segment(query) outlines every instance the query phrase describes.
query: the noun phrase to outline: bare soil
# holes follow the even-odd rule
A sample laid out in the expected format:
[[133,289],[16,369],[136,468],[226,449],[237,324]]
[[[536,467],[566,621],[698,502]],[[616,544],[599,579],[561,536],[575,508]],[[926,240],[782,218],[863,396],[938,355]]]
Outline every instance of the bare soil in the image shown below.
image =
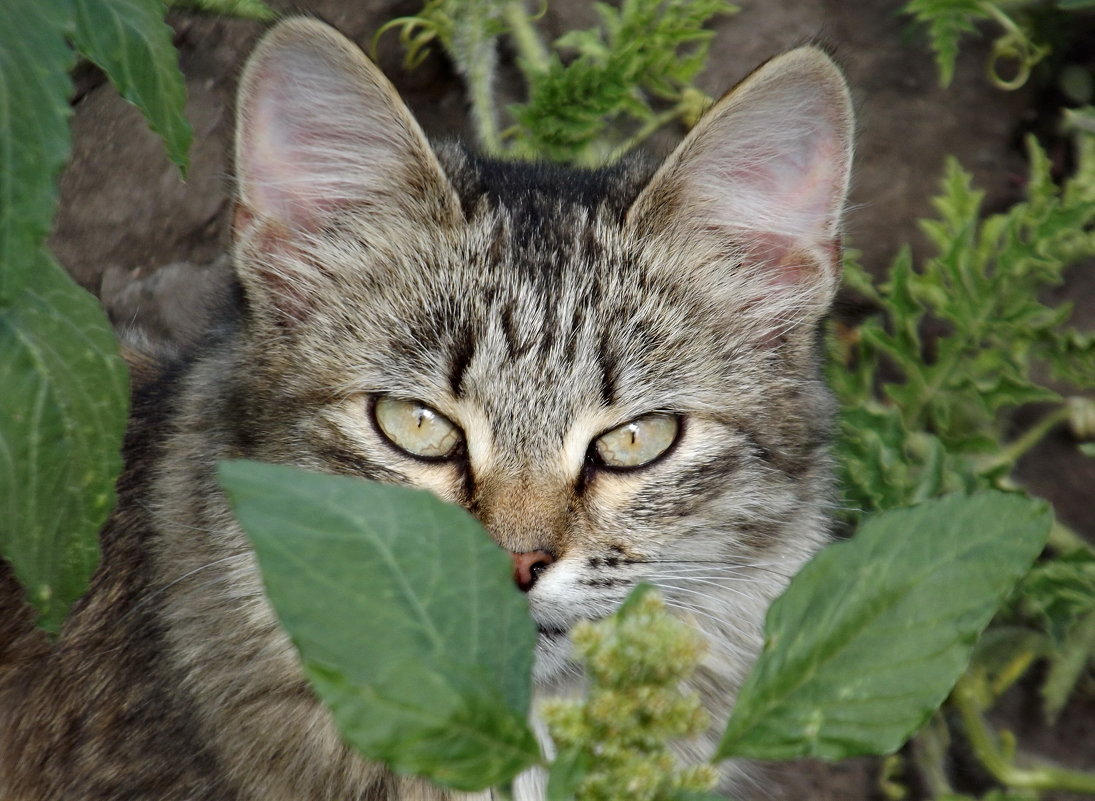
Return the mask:
[[[742,13],[718,20],[710,65],[699,85],[717,96],[767,57],[807,41],[819,42],[830,49],[848,73],[858,111],[858,153],[846,242],[862,251],[864,265],[881,277],[900,246],[910,242],[916,254],[928,253],[915,221],[929,215],[946,155],[956,155],[986,193],[986,210],[1002,210],[1022,195],[1025,170],[1020,138],[1031,130],[1049,138],[1054,156],[1063,170],[1069,162],[1065,142],[1056,138],[1056,111],[1063,102],[1055,87],[1052,68],[1066,62],[1095,68],[1095,23],[1081,16],[1061,32],[1055,59],[1021,91],[1008,93],[993,88],[984,78],[988,42],[973,40],[963,50],[952,87],[941,89],[924,37],[900,14],[901,0],[744,0]],[[160,143],[135,109],[122,101],[97,70],[86,66],[77,73],[73,160],[61,178],[61,206],[50,245],[79,283],[100,296],[118,325],[135,321],[168,340],[184,341],[200,337],[209,301],[227,287],[233,115],[233,97],[240,66],[265,26],[251,22],[177,13],[171,16],[189,95],[187,112],[195,137],[186,181],[167,160]],[[1078,455],[1063,428],[1023,461],[1018,476],[1033,491],[1051,500],[1068,523],[1095,541],[1095,461]],[[431,137],[470,136],[467,109],[460,84],[447,61],[436,53],[414,71],[404,70],[394,34],[382,41],[378,60]],[[1043,726],[1032,682],[1007,697],[999,716],[1033,752],[1073,767],[1095,769],[1095,701],[1077,700],[1054,729]],[[877,761],[863,759],[833,765],[805,762],[775,767],[760,796],[781,799],[883,800]],[[367,48],[375,31],[387,19],[416,12],[417,0],[271,0],[274,8],[322,17]],[[1072,301],[1081,327],[1095,328],[1095,272],[1090,264],[1072,269],[1066,285],[1053,291],[1053,298]],[[588,0],[552,0],[541,24],[549,35],[596,23]],[[962,787],[973,792],[986,786],[958,749],[953,762]],[[668,130],[650,144],[655,151],[669,149],[682,132]],[[517,85],[503,80],[503,91]]]

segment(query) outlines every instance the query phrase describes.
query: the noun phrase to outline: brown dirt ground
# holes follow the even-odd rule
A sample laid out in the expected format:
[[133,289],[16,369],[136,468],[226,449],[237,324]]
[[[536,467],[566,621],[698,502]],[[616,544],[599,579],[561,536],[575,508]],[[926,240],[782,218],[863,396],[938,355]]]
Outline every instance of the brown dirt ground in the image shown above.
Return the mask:
[[[232,128],[234,87],[242,62],[264,27],[256,23],[175,13],[172,18],[189,96],[187,112],[195,134],[188,177],[183,182],[137,111],[120,99],[95,69],[78,72],[73,123],[75,155],[61,179],[61,205],[51,243],[54,253],[80,283],[101,297],[119,324],[133,320],[171,340],[200,337],[204,308],[226,286]],[[859,112],[857,167],[848,224],[848,243],[862,251],[864,264],[881,276],[901,243],[911,242],[919,255],[926,251],[914,221],[928,214],[945,155],[956,155],[986,192],[986,209],[1002,209],[1021,195],[1024,161],[1018,144],[1024,132],[1053,135],[1058,97],[1050,79],[1038,75],[1022,92],[995,91],[982,77],[988,44],[972,40],[963,51],[952,87],[941,90],[924,40],[899,13],[902,1],[850,2],[830,0],[745,0],[741,14],[718,21],[710,66],[699,83],[708,93],[719,94],[767,57],[806,41],[819,41],[831,49],[847,71]],[[1062,429],[1022,463],[1018,476],[1036,492],[1052,500],[1069,524],[1095,539],[1095,516],[1089,496],[1095,487],[1095,461],[1078,456]],[[434,55],[412,73],[402,69],[394,34],[383,41],[378,59],[430,135],[469,135],[468,117],[460,85],[444,58]],[[1076,701],[1054,730],[1041,725],[1034,695],[1028,686],[1006,698],[1001,717],[1033,751],[1078,768],[1095,769],[1095,701]],[[856,760],[827,767],[810,761],[778,767],[766,796],[778,799],[862,801],[882,798],[875,761]],[[417,10],[416,0],[300,0],[270,3],[280,10],[318,15],[366,46],[382,22]],[[1051,294],[1075,302],[1081,326],[1095,328],[1095,271],[1088,265],[1072,270],[1067,284]],[[541,26],[553,36],[565,29],[593,25],[595,18],[588,0],[552,0]],[[1089,19],[1066,35],[1061,57],[1095,67],[1095,26]],[[681,133],[669,131],[651,143],[655,151],[669,148]],[[1064,164],[1066,151],[1059,143],[1051,152]]]

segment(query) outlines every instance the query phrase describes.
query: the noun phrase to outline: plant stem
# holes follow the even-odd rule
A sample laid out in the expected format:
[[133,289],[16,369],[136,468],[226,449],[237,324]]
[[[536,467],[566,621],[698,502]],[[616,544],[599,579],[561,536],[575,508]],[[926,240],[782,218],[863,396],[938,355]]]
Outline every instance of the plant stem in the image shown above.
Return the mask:
[[484,151],[491,155],[502,155],[502,150],[496,117],[493,86],[497,63],[497,50],[496,35],[490,31],[496,30],[497,20],[491,17],[493,10],[486,2],[469,3],[464,15],[454,21],[451,41],[448,46],[454,65],[464,80],[479,141]]
[[487,64],[485,59],[474,65],[466,74],[471,110],[480,143],[484,150],[491,155],[500,155],[502,150],[495,115],[493,99],[493,64]]
[[1047,545],[1059,553],[1065,553],[1078,550],[1085,550],[1095,554],[1095,546],[1088,542],[1066,525],[1055,519],[1051,529]]
[[541,74],[548,72],[550,63],[549,54],[525,9],[524,0],[512,0],[503,6],[502,14],[512,36],[519,58],[524,61],[530,73]]
[[1082,794],[1095,794],[1095,774],[1048,766],[1044,766],[1028,769],[1020,768],[1013,764],[1000,747],[996,734],[983,718],[973,680],[968,674],[960,679],[950,698],[961,718],[969,743],[980,762],[998,782],[1008,787],[1037,790],[1060,790]]
[[1039,655],[1034,649],[1025,649],[1005,665],[1000,671],[995,681],[991,683],[990,690],[994,699],[998,698],[1019,679],[1023,676]]
[[979,467],[979,472],[987,474],[1005,467],[1010,468],[1024,455],[1041,441],[1053,428],[1069,419],[1069,408],[1063,404],[1047,414],[1020,436],[1008,444],[993,457]]
[[604,164],[612,164],[645,140],[659,129],[680,115],[682,110],[681,105],[677,105],[655,116],[644,123],[637,132],[614,148],[603,161]]
[[930,791],[933,799],[953,794],[954,790],[947,779],[944,764],[949,744],[949,731],[938,711],[917,735],[913,744],[913,755],[921,776]]

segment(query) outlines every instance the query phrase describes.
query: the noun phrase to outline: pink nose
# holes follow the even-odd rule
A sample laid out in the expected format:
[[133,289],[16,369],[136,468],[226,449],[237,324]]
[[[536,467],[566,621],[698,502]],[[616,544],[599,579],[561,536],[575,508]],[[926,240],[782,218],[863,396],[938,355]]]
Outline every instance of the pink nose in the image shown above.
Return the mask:
[[540,576],[556,558],[552,553],[544,550],[536,550],[527,552],[510,554],[514,564],[514,579],[518,587],[524,592],[528,592]]

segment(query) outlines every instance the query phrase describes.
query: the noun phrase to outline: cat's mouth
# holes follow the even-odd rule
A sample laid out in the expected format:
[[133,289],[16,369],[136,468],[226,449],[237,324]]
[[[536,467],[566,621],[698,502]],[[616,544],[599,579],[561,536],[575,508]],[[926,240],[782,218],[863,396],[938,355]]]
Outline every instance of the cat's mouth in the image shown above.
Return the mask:
[[569,629],[545,626],[537,626],[539,635],[550,638],[557,638],[566,636],[569,632]]

